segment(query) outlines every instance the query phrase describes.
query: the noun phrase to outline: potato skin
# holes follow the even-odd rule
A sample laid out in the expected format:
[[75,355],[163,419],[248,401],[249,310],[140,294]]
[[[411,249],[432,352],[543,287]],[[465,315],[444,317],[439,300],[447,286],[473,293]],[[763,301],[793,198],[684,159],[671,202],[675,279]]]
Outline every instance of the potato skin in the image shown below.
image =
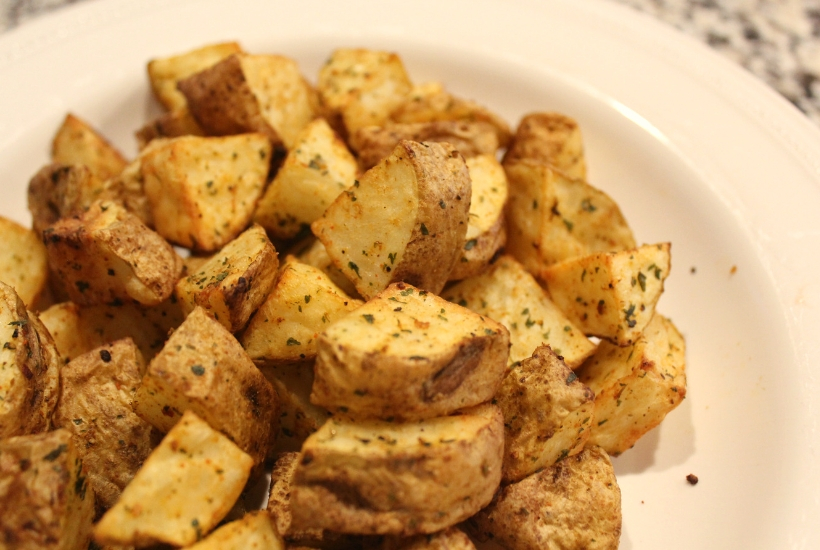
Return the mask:
[[534,112],[522,117],[504,157],[504,163],[527,159],[549,163],[570,177],[585,180],[587,175],[582,136],[578,123],[572,118],[563,114],[554,112]]

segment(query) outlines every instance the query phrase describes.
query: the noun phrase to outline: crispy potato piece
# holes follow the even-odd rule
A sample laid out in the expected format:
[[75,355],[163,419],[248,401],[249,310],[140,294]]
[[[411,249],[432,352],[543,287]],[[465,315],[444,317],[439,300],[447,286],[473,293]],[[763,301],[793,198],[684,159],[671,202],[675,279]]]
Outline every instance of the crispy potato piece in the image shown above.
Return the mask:
[[507,147],[512,134],[509,125],[504,119],[480,105],[472,101],[459,98],[447,92],[441,84],[436,82],[429,82],[414,87],[399,106],[389,115],[392,121],[400,123],[410,123],[444,121],[459,121],[478,122],[488,124],[494,128],[499,147]]
[[69,113],[53,138],[51,158],[53,162],[68,165],[74,165],[78,164],[87,166],[96,177],[103,180],[116,176],[123,170],[127,162],[121,153],[115,148],[96,130],[87,123],[76,116]]
[[496,394],[506,369],[510,335],[502,325],[432,294],[402,283],[395,283],[351,314],[333,323],[320,334],[311,402],[332,411],[346,414],[353,418],[370,418],[412,420],[440,416],[490,400]]
[[0,441],[0,527],[2,548],[72,550],[86,550],[90,541],[94,507],[94,492],[88,489],[87,472],[78,454],[70,433],[62,429],[49,432],[13,437]]
[[298,135],[295,143],[260,202],[254,215],[254,220],[261,225],[271,234],[280,239],[290,239],[309,230],[310,224],[321,216],[338,195],[354,184],[358,171],[356,160],[324,119],[317,118],[306,126]]
[[278,270],[278,255],[261,225],[253,225],[224,247],[192,274],[179,280],[174,291],[186,314],[198,306],[203,308],[232,333],[243,328],[252,314],[265,300],[273,285]]
[[350,138],[351,147],[358,155],[359,165],[362,170],[370,169],[392,153],[396,145],[402,140],[425,142],[448,142],[467,159],[479,155],[494,155],[499,147],[497,134],[492,126],[486,123],[455,120],[410,123],[389,123],[384,126],[367,126],[359,129]]
[[188,136],[164,140],[143,154],[141,166],[145,192],[150,204],[157,232],[172,242],[199,251],[214,251],[225,245],[247,227],[256,205],[264,190],[271,156],[271,144],[263,134],[244,134],[240,135],[215,138]]
[[135,133],[141,151],[150,143],[154,140],[161,138],[171,138],[189,135],[198,136],[204,136],[205,132],[199,125],[194,117],[186,107],[164,113],[146,124]]
[[187,104],[185,97],[177,88],[177,83],[182,80],[214,65],[229,56],[244,51],[237,41],[211,44],[173,56],[154,59],[147,64],[147,72],[155,97],[170,111],[186,108]]
[[98,517],[114,504],[153,448],[152,427],[133,412],[132,403],[145,366],[141,353],[131,339],[123,339],[93,350],[74,359],[60,370],[61,395],[54,417],[54,425],[70,432],[80,457],[88,469],[88,483],[94,491]]
[[334,263],[354,284],[361,295],[369,300],[393,282],[403,281],[434,293],[440,292],[460,255],[468,225],[471,191],[469,175],[463,157],[448,144],[401,141],[392,155],[364,174],[352,189],[340,195],[320,219],[312,223],[312,230],[323,244]]
[[[186,411],[179,421],[150,455],[116,503],[94,527],[94,540],[100,544],[145,546],[159,542],[179,546],[191,545],[211,531],[225,516],[239,496],[249,476],[254,460],[228,439],[190,411]],[[195,509],[190,506],[192,502],[197,503]]]
[[171,336],[161,351],[150,363],[136,394],[134,411],[161,431],[167,432],[178,422],[184,411],[190,409],[214,428],[225,434],[254,460],[255,466],[261,464],[276,434],[275,422],[278,417],[278,399],[274,389],[252,362],[235,338],[217,321],[211,317],[201,308],[197,307]]
[[252,132],[258,132],[267,135],[274,145],[291,149],[295,144],[298,134],[315,116],[311,96],[313,92],[293,59],[277,55],[252,55],[240,53],[230,56],[209,68],[180,81],[177,87],[187,100],[188,106],[195,119],[208,135],[228,135]]
[[145,305],[157,305],[170,296],[182,269],[182,260],[165,240],[117,203],[96,201],[86,212],[76,217],[63,218],[45,230],[43,236],[51,269],[60,277],[71,300],[81,306],[121,301],[135,301]]
[[656,312],[637,341],[629,347],[620,347],[607,342],[602,342],[595,354],[585,362],[578,372],[578,377],[595,392],[595,421],[592,426],[591,444],[599,445],[615,457],[633,446],[637,440],[661,422],[665,416],[680,404],[686,396],[685,341],[671,321]]
[[539,346],[533,355],[507,374],[493,401],[502,409],[505,420],[505,453],[503,479],[508,482],[517,481],[543,468],[552,466],[557,460],[580,453],[589,437],[593,423],[594,395],[548,346]]
[[389,536],[385,537],[382,543],[378,548],[380,550],[475,550],[475,546],[468,536],[462,531],[456,527],[450,527],[442,531],[431,535],[419,535],[411,537],[397,537]]
[[490,504],[468,522],[482,542],[490,538],[505,547],[526,550],[556,550],[565,549],[614,550],[618,548],[622,525],[620,492],[609,457],[599,447],[590,447],[578,454],[560,461],[553,466],[530,476],[521,481],[502,488]]
[[504,157],[504,164],[526,159],[543,162],[551,165],[573,179],[587,180],[587,174],[582,135],[578,123],[572,118],[563,114],[554,112],[537,112],[525,115],[521,120]]
[[0,279],[13,288],[24,303],[30,306],[36,304],[47,288],[48,272],[48,261],[47,252],[39,236],[33,231],[7,218],[0,216],[0,240],[4,245],[0,250]]
[[285,550],[285,544],[275,527],[273,520],[268,513],[256,511],[247,514],[240,519],[226,524],[217,529],[203,540],[187,548],[191,550]]
[[289,256],[283,265],[272,289],[249,323],[240,340],[252,360],[279,363],[309,360],[317,356],[316,341],[320,332],[329,325],[361,305],[361,301],[350,297],[339,288],[322,272]]
[[670,271],[670,243],[661,243],[613,253],[599,253],[567,260],[544,269],[539,276],[546,285],[552,299],[568,318],[587,334],[607,339],[620,346],[627,346],[635,342],[654,313],[655,306],[663,291],[664,283]]
[[310,244],[304,248],[299,250],[295,255],[299,261],[316,268],[325,273],[330,279],[334,283],[348,295],[354,298],[361,298],[355,286],[345,275],[340,269],[335,266],[322,242],[312,237]]
[[465,159],[472,181],[472,195],[469,216],[469,223],[460,257],[449,276],[449,280],[461,280],[478,274],[483,271],[494,256],[506,243],[506,228],[505,209],[508,192],[507,178],[502,166],[498,162],[493,155],[480,155]]
[[149,360],[160,351],[169,332],[179,326],[184,319],[181,309],[173,297],[158,305],[151,307],[144,307],[134,303],[106,304],[81,307],[71,301],[53,305],[40,314],[41,320],[53,337],[57,348],[66,361],[73,359],[82,354],[116,340],[128,337],[133,339],[145,359]]
[[32,228],[38,234],[61,218],[81,212],[104,195],[104,182],[94,175],[87,165],[68,165],[56,163],[50,163],[39,170],[30,180],[27,192],[28,208],[32,216]]
[[504,165],[509,180],[509,191],[507,251],[525,265],[530,272],[537,275],[544,267],[566,259],[598,252],[624,250],[636,247],[634,237],[616,203],[603,192],[580,180],[573,180],[546,164],[526,160]]
[[397,54],[381,51],[362,49],[341,48],[334,51],[318,73],[317,89],[322,107],[331,118],[331,122],[346,136],[352,135],[360,128],[373,125],[382,125],[388,118],[391,112],[404,101],[406,95],[412,88],[412,84],[401,59]]
[[508,363],[512,367],[531,356],[537,347],[548,344],[566,363],[570,368],[575,368],[594,352],[595,346],[574,323],[570,321],[550,299],[534,278],[519,263],[509,256],[502,256],[484,273],[465,280],[445,290],[442,297],[501,323],[509,330],[511,346]]

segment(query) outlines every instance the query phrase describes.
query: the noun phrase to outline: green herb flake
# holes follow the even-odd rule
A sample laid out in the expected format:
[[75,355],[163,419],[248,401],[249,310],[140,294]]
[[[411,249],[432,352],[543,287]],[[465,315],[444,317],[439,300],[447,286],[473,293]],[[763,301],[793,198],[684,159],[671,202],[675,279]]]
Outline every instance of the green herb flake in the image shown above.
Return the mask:
[[368,324],[373,324],[374,322],[374,316],[371,314],[363,314],[362,316]]
[[429,231],[424,223],[422,223],[420,227],[421,234],[425,236],[429,235]]
[[350,261],[348,264],[348,267],[353,270],[361,280],[361,276],[359,272],[359,267],[354,262]]
[[642,291],[646,292],[646,276],[641,272],[639,272],[637,278]]
[[571,372],[567,377],[566,379],[566,383],[567,385],[571,385],[572,383],[578,379],[578,377],[575,372]]
[[288,346],[300,346],[301,344],[299,341],[292,337],[289,337],[286,342],[287,347]]
[[464,246],[464,250],[468,250],[468,251],[475,247],[477,243],[477,239],[469,239]]
[[306,295],[305,294],[304,299],[305,304],[309,303],[311,299],[311,295]]
[[442,209],[446,209],[446,203],[442,200],[440,200],[439,205],[440,208]]
[[205,368],[201,365],[198,364],[196,365],[191,366],[191,370],[194,375],[198,376],[202,376],[205,372]]
[[43,457],[44,460],[51,462],[55,461],[63,452],[67,451],[68,448],[66,444],[61,444]]

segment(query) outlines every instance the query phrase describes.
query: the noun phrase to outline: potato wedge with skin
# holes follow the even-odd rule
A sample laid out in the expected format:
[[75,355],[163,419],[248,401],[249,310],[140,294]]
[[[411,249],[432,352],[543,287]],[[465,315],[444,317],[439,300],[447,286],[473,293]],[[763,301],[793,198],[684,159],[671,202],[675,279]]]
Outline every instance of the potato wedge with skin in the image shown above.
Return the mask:
[[579,378],[595,392],[595,421],[592,425],[591,444],[599,445],[612,455],[617,456],[634,445],[637,440],[660,423],[664,417],[681,403],[686,394],[685,351],[685,341],[671,321],[656,312],[634,345],[626,347],[619,347],[608,342],[602,342],[595,354],[587,360],[578,371]]
[[441,416],[488,401],[496,394],[506,369],[509,344],[509,334],[502,325],[432,294],[402,283],[395,283],[352,313],[330,325],[319,337],[311,402],[332,411],[358,419],[369,418],[411,420]]
[[[147,459],[116,503],[94,527],[94,539],[99,544],[144,546],[156,543],[164,543],[176,546],[191,545],[209,533],[225,516],[239,496],[249,477],[254,460],[228,439],[188,410]],[[195,508],[190,507],[192,502],[198,503]]]
[[189,409],[225,435],[251,456],[257,466],[262,463],[276,435],[275,421],[278,417],[278,398],[274,389],[252,362],[235,338],[217,321],[211,317],[201,308],[197,307],[171,336],[159,354],[151,361],[136,393],[134,411],[162,432],[168,432]]
[[580,452],[589,438],[593,425],[594,394],[548,346],[541,346],[534,351],[533,356],[508,372],[494,401],[502,410],[505,420],[505,452],[503,478],[507,482],[517,481],[562,459]]
[[357,161],[324,119],[318,118],[308,124],[298,135],[294,144],[259,203],[253,218],[272,235],[281,239],[290,239],[309,230],[310,224],[321,216],[338,195],[353,185],[358,173]]
[[247,514],[238,520],[227,523],[217,529],[201,541],[187,548],[191,550],[285,550],[285,543],[277,532],[272,519],[266,512],[255,511]]
[[171,242],[199,251],[214,251],[225,245],[247,227],[257,203],[264,190],[271,157],[271,143],[263,134],[244,134],[217,138],[189,136],[165,140],[153,147],[142,156],[141,170],[144,181],[145,193],[149,201],[157,232]]
[[410,535],[436,532],[466,519],[489,503],[500,481],[503,449],[503,420],[499,409],[492,405],[481,405],[456,415],[403,424],[374,421],[353,423],[332,419],[305,442],[294,478],[291,494],[292,525],[294,529],[316,528],[348,533]]
[[671,268],[669,243],[660,243],[629,250],[611,253],[599,253],[567,260],[542,270],[539,277],[545,284],[552,299],[568,318],[587,334],[607,339],[620,346],[627,346],[635,342],[654,313],[655,306],[663,291],[665,281]]
[[610,460],[605,451],[593,446],[572,457],[568,457],[552,466],[515,483],[503,487],[491,504],[469,520],[469,525],[481,542],[490,538],[505,547],[526,550],[557,550],[581,548],[593,550],[614,550],[618,548],[622,526],[620,490]]
[[202,71],[180,81],[176,87],[185,96],[190,111],[200,126],[209,135],[220,136],[256,132],[266,135],[275,146],[293,147],[299,133],[315,116],[312,98],[313,91],[301,72],[295,60],[280,55],[255,55],[237,53]]
[[198,306],[203,308],[232,333],[242,330],[253,313],[265,300],[272,287],[277,274],[278,264],[277,253],[261,225],[253,225],[224,247],[194,273],[179,280],[174,291],[181,304],[184,312],[188,313]]
[[354,284],[361,295],[369,300],[393,282],[401,281],[434,293],[440,292],[460,255],[469,220],[471,185],[466,165],[461,155],[448,144],[401,141],[392,155],[360,177],[359,185],[341,194],[320,219],[311,224],[313,232],[324,245],[333,262]]
[[13,288],[24,303],[33,307],[47,289],[48,275],[48,261],[47,252],[39,236],[33,231],[7,218],[0,216],[0,240],[4,245],[0,250],[0,279]]
[[69,432],[60,429],[52,431],[0,440],[0,530],[3,534],[1,545],[5,548],[71,550],[86,550],[90,541],[94,509],[94,494],[87,484],[87,471],[77,453],[77,449]]
[[332,323],[359,307],[363,302],[350,297],[339,288],[322,272],[289,256],[284,263],[272,288],[265,301],[259,308],[240,337],[240,341],[250,357],[257,362],[287,363],[310,360],[316,357],[316,342],[321,331]]
[[577,121],[566,115],[554,112],[534,112],[526,115],[521,119],[511,142],[504,156],[503,162],[507,164],[526,159],[547,163],[553,166],[571,178],[587,180],[586,162],[581,131]]
[[385,537],[382,543],[378,548],[380,550],[475,550],[475,546],[468,536],[462,531],[456,527],[450,527],[435,534],[427,535],[419,535],[411,537]]
[[555,353],[562,356],[566,364],[571,368],[577,367],[595,351],[595,346],[574,323],[570,321],[550,299],[546,292],[530,274],[514,259],[508,256],[502,256],[484,273],[464,280],[446,289],[442,297],[449,301],[461,305],[503,324],[509,330],[511,346],[508,366],[513,367],[531,356],[540,345],[550,345]]
[[131,339],[123,339],[93,350],[76,358],[63,367],[60,372],[61,393],[60,400],[54,415],[54,426],[70,431],[79,456],[88,469],[87,480],[95,495],[98,516],[113,505],[154,447],[153,427],[133,413],[132,402],[145,367],[141,353]]
[[76,217],[61,219],[43,232],[50,267],[63,282],[71,301],[81,305],[90,305],[120,301],[135,301],[145,305],[157,305],[170,296],[182,269],[182,260],[164,239],[117,203],[97,201],[84,213]]
[[68,114],[53,138],[51,158],[53,162],[68,165],[86,165],[96,177],[103,180],[116,176],[125,168],[127,162],[123,155],[104,138],[99,132],[86,122],[73,114]]

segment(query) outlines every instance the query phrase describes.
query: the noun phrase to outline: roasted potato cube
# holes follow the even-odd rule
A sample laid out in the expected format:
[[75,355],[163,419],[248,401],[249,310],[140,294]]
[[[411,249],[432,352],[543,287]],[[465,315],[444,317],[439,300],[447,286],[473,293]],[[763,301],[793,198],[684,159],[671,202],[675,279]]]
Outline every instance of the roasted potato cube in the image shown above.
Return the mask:
[[620,347],[608,342],[602,342],[595,354],[587,360],[578,371],[578,377],[595,392],[595,420],[589,442],[600,446],[615,457],[633,446],[638,439],[660,423],[666,415],[680,404],[686,396],[685,341],[671,321],[656,312],[637,341],[629,347]]
[[187,108],[182,108],[165,113],[150,121],[136,132],[139,147],[141,151],[154,140],[162,138],[172,138],[190,135],[197,136],[204,136],[205,132],[199,125],[196,120]]
[[569,368],[575,368],[594,352],[595,346],[574,323],[570,321],[550,299],[534,278],[519,263],[509,256],[502,256],[484,273],[464,280],[446,290],[442,297],[503,324],[509,331],[511,345],[508,364],[513,367],[531,356],[537,347],[549,344],[555,353],[562,356]]
[[103,181],[96,177],[86,165],[70,165],[51,163],[39,170],[30,180],[27,192],[28,208],[32,216],[32,228],[38,234],[61,218],[79,213],[88,208],[94,201],[103,197],[104,191]]
[[449,277],[450,280],[461,280],[482,272],[494,256],[506,244],[506,228],[505,209],[508,191],[506,173],[493,155],[480,155],[465,159],[472,181],[472,194],[468,227],[460,257]]
[[316,268],[325,273],[330,279],[334,283],[348,295],[355,298],[360,298],[355,286],[345,275],[340,269],[335,266],[322,242],[317,239],[313,238],[311,243],[306,247],[300,250],[296,255],[299,261]]
[[243,346],[253,360],[280,363],[309,360],[316,357],[316,343],[319,333],[330,324],[360,306],[363,302],[350,297],[339,288],[320,270],[302,263],[289,255],[282,267],[272,289],[249,323],[240,339]]
[[281,239],[290,239],[309,230],[310,224],[321,216],[338,195],[354,184],[358,170],[356,160],[324,119],[318,118],[307,125],[297,137],[295,145],[288,153],[286,159],[260,201],[253,219],[263,226],[272,235]]
[[214,65],[229,56],[243,51],[241,46],[235,41],[211,44],[173,56],[151,60],[147,65],[147,71],[150,83],[155,96],[169,111],[185,108],[187,104],[185,97],[177,88],[177,83],[182,80]]
[[261,133],[214,138],[189,136],[163,140],[143,155],[141,167],[145,192],[149,200],[157,232],[172,242],[199,251],[214,251],[225,245],[247,227],[256,205],[264,190],[271,156],[271,142]]
[[217,321],[211,317],[201,308],[197,307],[171,336],[159,354],[150,362],[136,395],[135,412],[161,431],[168,432],[177,422],[185,411],[190,409],[214,428],[221,432],[253,458],[255,466],[261,464],[276,434],[275,422],[278,417],[278,399],[274,389],[253,363],[235,338]]
[[141,353],[131,339],[123,339],[76,357],[60,370],[61,394],[54,416],[54,425],[71,432],[79,456],[88,469],[88,483],[94,491],[98,516],[112,506],[153,448],[152,427],[133,412],[132,403],[145,367]]
[[240,53],[230,56],[209,68],[180,81],[177,87],[187,100],[189,109],[198,123],[208,135],[216,136],[258,132],[267,135],[275,146],[282,145],[289,150],[293,147],[299,133],[315,116],[312,98],[313,91],[301,73],[297,63],[293,59],[277,55],[252,55]]
[[244,327],[251,315],[265,300],[273,285],[278,270],[278,255],[261,225],[253,225],[215,254],[196,271],[176,283],[175,293],[187,314],[198,306],[204,309],[231,332],[236,332]]
[[567,260],[544,269],[539,276],[545,284],[552,299],[568,318],[587,334],[607,339],[620,346],[627,346],[635,342],[653,315],[655,306],[663,291],[665,281],[671,269],[669,243],[660,243],[614,253],[599,253]]
[[503,477],[505,481],[518,481],[539,470],[551,466],[557,461],[580,452],[588,439],[593,422],[594,395],[547,345],[535,349],[532,357],[521,362],[519,366],[509,371],[493,401],[501,408],[505,421],[505,453]]
[[574,456],[565,458],[554,465],[515,483],[503,487],[490,504],[468,522],[481,542],[490,538],[506,548],[525,550],[564,549],[614,550],[618,548],[622,524],[619,489],[609,457],[599,447],[591,447]]
[[403,424],[375,421],[354,423],[332,418],[305,442],[293,480],[291,495],[292,527],[297,530],[315,528],[347,533],[411,535],[436,532],[466,519],[489,503],[500,482],[503,447],[503,417],[495,405],[481,405],[456,415]]
[[409,537],[395,537],[391,536],[385,537],[378,549],[381,550],[475,550],[475,546],[468,536],[462,531],[456,527],[450,527],[440,532],[429,535],[420,535]]
[[604,193],[581,180],[573,180],[547,164],[530,161],[519,161],[504,165],[509,181],[508,232],[506,251],[524,264],[529,271],[536,275],[545,267],[566,259],[598,252],[623,250],[635,247],[635,242],[630,229],[615,202]]
[[388,118],[391,112],[405,100],[405,96],[412,88],[412,84],[401,59],[397,54],[381,51],[362,49],[341,48],[334,51],[318,73],[317,89],[322,106],[331,117],[338,120],[346,135],[352,135],[360,128],[373,125],[382,125]]
[[285,550],[285,544],[275,527],[273,520],[268,513],[256,511],[246,514],[241,519],[227,523],[217,529],[203,540],[189,547],[189,550]]
[[334,263],[354,284],[361,295],[369,300],[393,282],[403,281],[430,292],[439,293],[460,256],[469,220],[471,185],[466,165],[461,155],[448,144],[401,141],[392,155],[364,174],[353,188],[341,194],[320,219],[312,223],[312,230],[323,244]]
[[504,157],[504,164],[526,159],[547,163],[574,179],[587,180],[587,174],[582,135],[578,123],[572,118],[563,114],[554,112],[538,112],[525,115],[521,120]]
[[11,286],[27,306],[33,307],[47,288],[48,274],[48,261],[47,252],[38,234],[7,218],[0,216],[0,242],[4,243],[0,251],[0,280]]
[[254,460],[228,439],[191,411],[187,411],[149,456],[114,506],[108,510],[94,528],[94,538],[98,544],[145,546],[156,543],[164,543],[176,546],[189,546],[207,534],[223,519],[239,496],[249,476]]
[[62,281],[71,301],[81,305],[90,305],[120,301],[135,301],[145,305],[157,305],[170,296],[182,269],[182,260],[165,240],[117,203],[96,201],[88,210],[79,216],[61,219],[43,232],[43,241],[47,248],[50,267]]
[[115,148],[96,130],[86,122],[72,114],[68,114],[52,140],[52,162],[67,165],[86,165],[98,179],[103,180],[116,176],[123,170],[127,162],[121,153]]
[[506,371],[510,335],[502,325],[432,294],[402,283],[395,283],[354,312],[332,324],[320,334],[311,402],[332,411],[346,414],[353,418],[370,418],[410,420],[440,416],[488,401],[494,396]]
[[94,492],[88,489],[87,471],[78,455],[70,433],[65,430],[56,430],[50,432],[13,437],[0,441],[0,530],[2,537],[0,544],[3,548],[28,549],[85,550],[89,546],[94,510]]

